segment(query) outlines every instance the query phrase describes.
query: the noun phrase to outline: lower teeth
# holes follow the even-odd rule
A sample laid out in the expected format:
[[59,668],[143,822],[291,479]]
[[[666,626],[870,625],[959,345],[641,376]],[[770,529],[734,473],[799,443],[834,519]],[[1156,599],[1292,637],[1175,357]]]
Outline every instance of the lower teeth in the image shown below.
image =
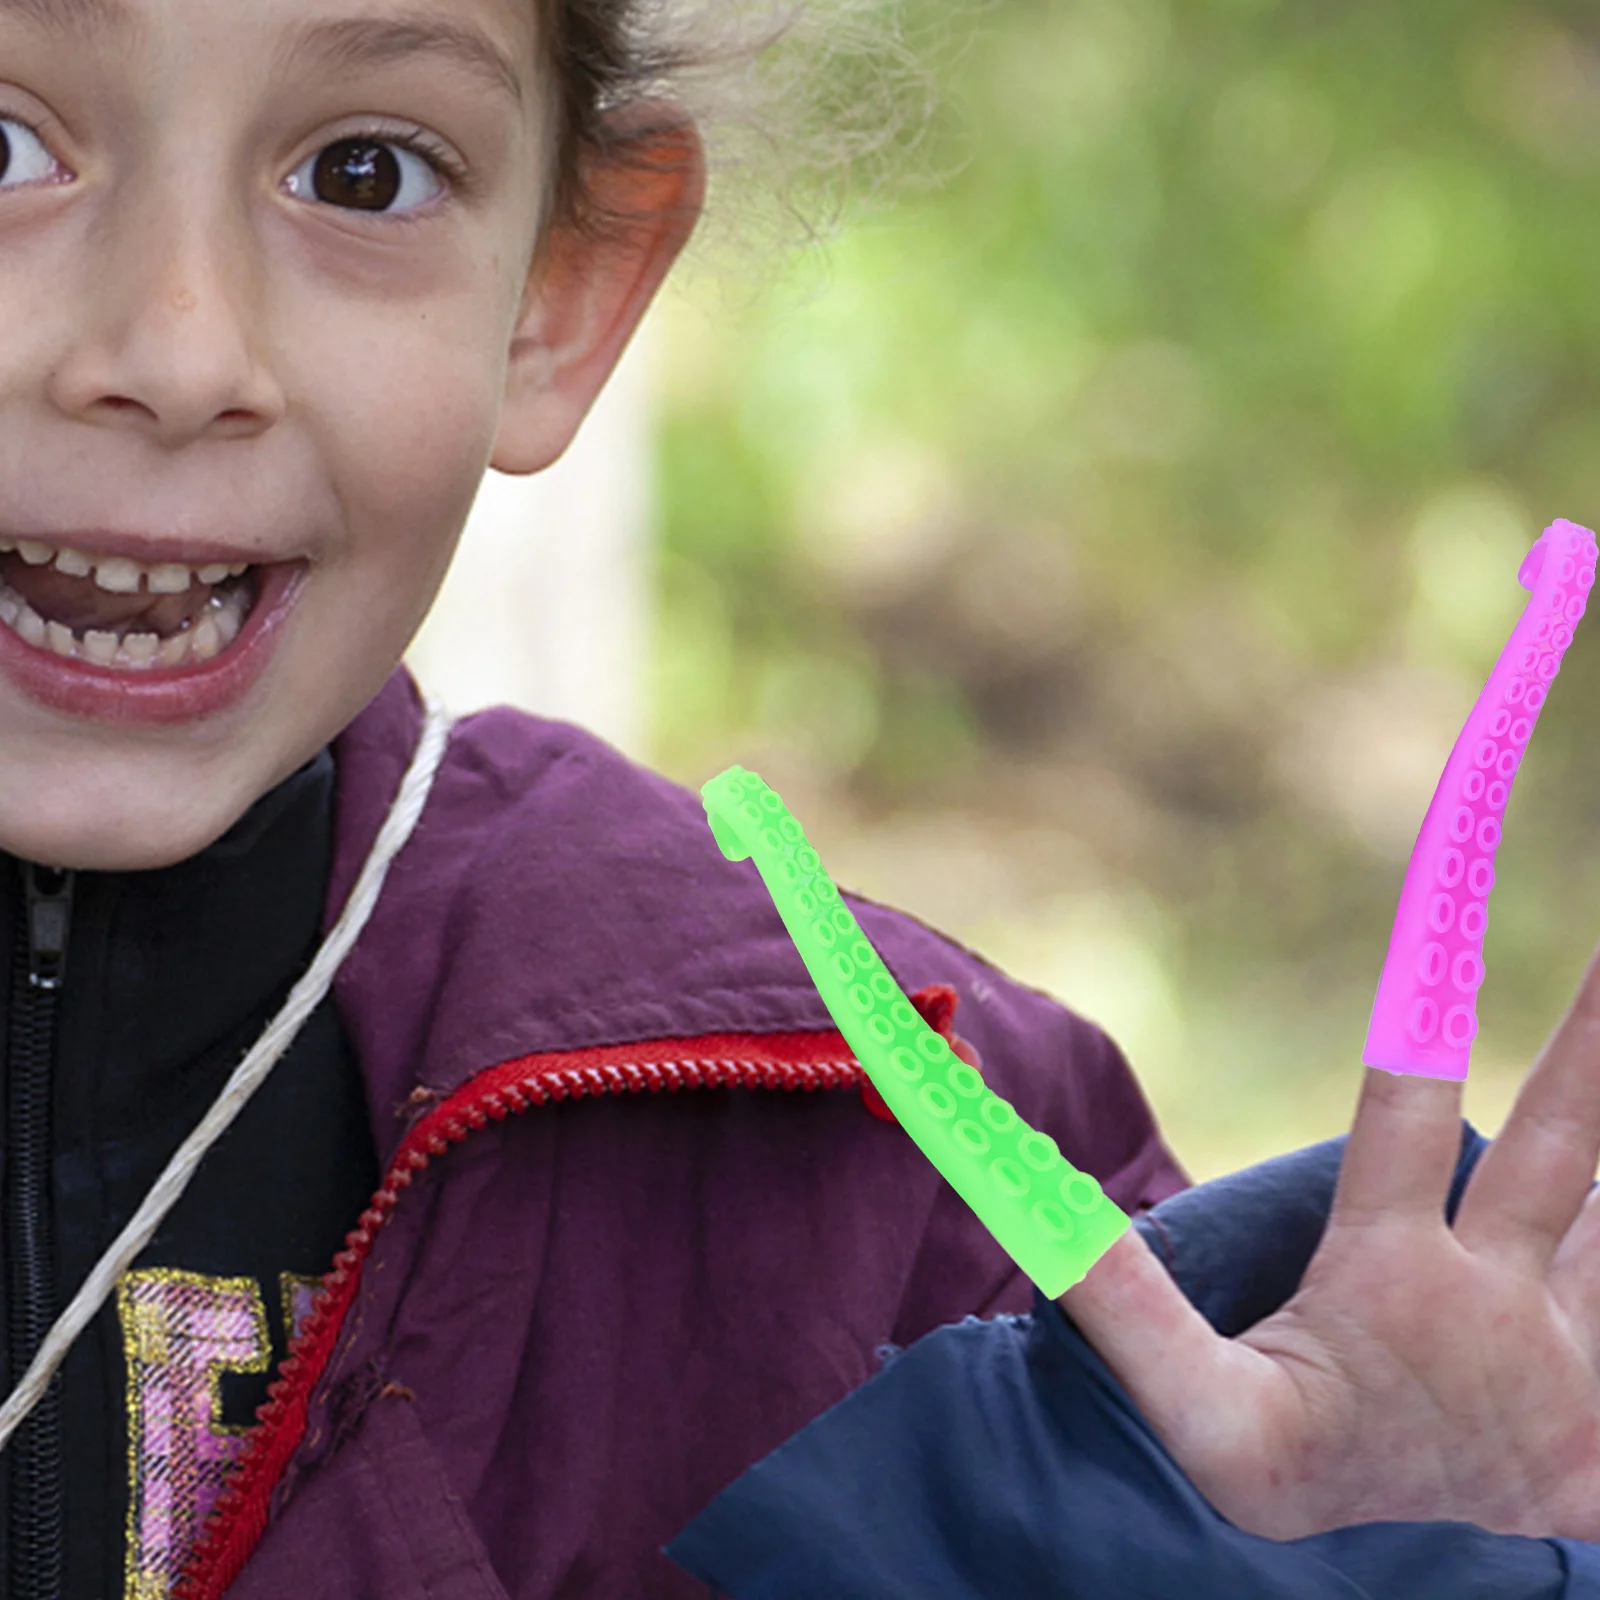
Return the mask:
[[247,589],[242,586],[212,597],[200,619],[166,640],[151,632],[132,632],[120,638],[112,632],[91,630],[81,637],[60,623],[45,621],[14,589],[0,583],[0,619],[29,644],[68,659],[77,659],[103,667],[137,671],[172,668],[213,659],[237,638],[250,605]]

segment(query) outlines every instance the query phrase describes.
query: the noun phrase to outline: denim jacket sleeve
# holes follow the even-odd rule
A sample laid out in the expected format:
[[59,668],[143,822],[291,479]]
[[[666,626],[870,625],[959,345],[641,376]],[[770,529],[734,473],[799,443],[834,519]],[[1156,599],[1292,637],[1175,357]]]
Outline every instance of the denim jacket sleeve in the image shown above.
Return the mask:
[[[891,1358],[879,1374],[739,1478],[678,1536],[666,1553],[722,1595],[747,1600],[1247,1600],[1600,1600],[1600,1545],[1498,1536],[1464,1523],[1372,1523],[1282,1544],[1245,1534],[1219,1516],[1183,1475],[1112,1375],[1056,1304],[1037,1297],[1033,1316],[972,1319],[937,1330]],[[1219,1330],[1230,1335],[1251,1326],[1291,1296],[1324,1227],[1344,1145],[1336,1139],[1178,1194],[1135,1222],[1186,1294]],[[1461,1156],[1447,1208],[1451,1217],[1486,1141],[1464,1125]]]

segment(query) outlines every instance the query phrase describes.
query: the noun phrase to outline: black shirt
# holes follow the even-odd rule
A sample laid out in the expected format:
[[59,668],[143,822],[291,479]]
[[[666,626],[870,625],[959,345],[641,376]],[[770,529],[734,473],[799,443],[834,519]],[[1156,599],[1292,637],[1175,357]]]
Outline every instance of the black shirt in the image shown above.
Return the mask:
[[[59,1382],[59,1443],[30,1452],[26,1428],[0,1458],[0,1550],[7,1600],[32,1600],[27,1573],[61,1573],[43,1589],[76,1600],[167,1593],[312,1292],[378,1184],[375,1148],[357,1065],[330,998],[319,1007],[261,1089],[207,1157],[182,1199],[65,1363]],[[43,1053],[49,1125],[44,1254],[53,1259],[56,1311],[70,1298],[277,1011],[317,951],[332,851],[333,759],[325,752],[265,797],[218,843],[179,865],[151,872],[72,874],[64,971]],[[9,1096],[23,1088],[30,1006],[24,864],[0,856],[0,949],[14,953],[11,985],[0,984],[0,1021]],[[21,1372],[13,1354],[22,1257],[40,1219],[22,1179],[23,1120],[11,1115],[0,1138],[0,1195],[9,1211],[0,1284],[7,1390]],[[49,1511],[50,1483],[60,1483],[60,1518]]]

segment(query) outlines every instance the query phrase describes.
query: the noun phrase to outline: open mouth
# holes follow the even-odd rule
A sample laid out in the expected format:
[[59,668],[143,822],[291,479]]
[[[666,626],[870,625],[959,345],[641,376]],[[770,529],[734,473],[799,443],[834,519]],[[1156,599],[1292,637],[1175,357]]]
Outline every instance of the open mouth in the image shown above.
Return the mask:
[[176,563],[147,566],[121,556],[104,556],[22,540],[0,542],[0,621],[33,648],[104,669],[137,673],[200,666],[224,654],[238,637],[262,593],[258,568],[240,563],[192,567]]

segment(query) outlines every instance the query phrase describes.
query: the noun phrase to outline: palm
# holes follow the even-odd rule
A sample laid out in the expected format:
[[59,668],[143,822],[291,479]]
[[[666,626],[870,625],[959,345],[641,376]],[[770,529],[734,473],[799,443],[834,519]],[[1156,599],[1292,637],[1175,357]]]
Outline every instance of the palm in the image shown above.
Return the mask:
[[1442,1214],[1459,1138],[1459,1086],[1368,1072],[1327,1230],[1296,1296],[1237,1340],[1222,1340],[1188,1305],[1136,1235],[1123,1240],[1062,1302],[1131,1392],[1178,1462],[1223,1515],[1248,1532],[1286,1539],[1365,1521],[1446,1519],[1472,1522],[1496,1532],[1600,1539],[1600,1209],[1586,1202],[1600,1141],[1600,971],[1596,963],[1572,1012],[1541,1057],[1501,1135],[1480,1162],[1451,1230]]
[[1175,1441],[1195,1462],[1195,1480],[1225,1515],[1257,1532],[1285,1538],[1360,1521],[1459,1519],[1505,1533],[1600,1538],[1600,1390],[1588,1346],[1552,1285],[1466,1249],[1441,1222],[1435,1229],[1389,1229],[1391,1237],[1332,1235],[1295,1299],[1222,1352],[1247,1424],[1232,1438],[1211,1433]]

